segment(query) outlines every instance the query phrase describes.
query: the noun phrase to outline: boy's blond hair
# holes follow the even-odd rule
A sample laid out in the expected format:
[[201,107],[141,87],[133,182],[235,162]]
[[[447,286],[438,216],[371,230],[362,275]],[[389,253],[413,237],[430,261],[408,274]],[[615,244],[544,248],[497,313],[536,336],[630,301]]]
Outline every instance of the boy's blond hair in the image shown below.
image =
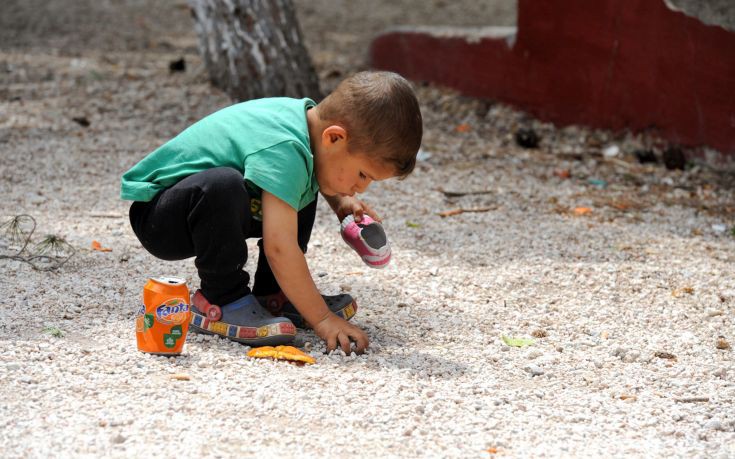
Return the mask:
[[421,145],[422,133],[422,119],[418,102],[409,82],[396,73],[381,71],[364,71],[356,74],[342,81],[335,90],[318,104],[318,113],[321,120],[344,126],[348,134],[348,151],[368,154],[375,159],[394,165],[397,176],[404,178],[415,168],[416,155]]

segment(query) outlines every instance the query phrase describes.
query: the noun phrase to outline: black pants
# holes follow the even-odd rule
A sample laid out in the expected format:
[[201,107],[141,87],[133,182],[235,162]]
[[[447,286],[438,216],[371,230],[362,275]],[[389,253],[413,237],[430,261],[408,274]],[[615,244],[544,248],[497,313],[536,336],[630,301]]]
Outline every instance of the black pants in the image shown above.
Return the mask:
[[[241,173],[233,168],[220,167],[207,170],[185,178],[173,186],[162,191],[149,202],[134,202],[130,209],[130,221],[134,231],[144,248],[157,258],[171,261],[194,257],[201,283],[202,294],[213,304],[226,304],[250,293],[249,285],[249,274],[243,270],[248,254],[245,238],[260,237],[258,244],[260,250],[252,294],[265,295],[278,292],[280,289],[265,256],[262,238],[262,223],[252,218],[250,207],[250,198]],[[316,196],[314,201],[298,213],[298,244],[305,253],[316,215]]]

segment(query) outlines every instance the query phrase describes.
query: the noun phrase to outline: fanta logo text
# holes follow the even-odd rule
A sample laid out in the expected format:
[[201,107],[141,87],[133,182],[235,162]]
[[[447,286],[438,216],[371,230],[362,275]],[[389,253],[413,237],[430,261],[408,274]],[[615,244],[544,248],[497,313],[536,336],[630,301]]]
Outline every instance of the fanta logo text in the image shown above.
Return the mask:
[[176,324],[183,323],[187,319],[189,311],[189,305],[179,298],[174,300],[170,300],[156,308],[156,316],[159,322],[170,324]]

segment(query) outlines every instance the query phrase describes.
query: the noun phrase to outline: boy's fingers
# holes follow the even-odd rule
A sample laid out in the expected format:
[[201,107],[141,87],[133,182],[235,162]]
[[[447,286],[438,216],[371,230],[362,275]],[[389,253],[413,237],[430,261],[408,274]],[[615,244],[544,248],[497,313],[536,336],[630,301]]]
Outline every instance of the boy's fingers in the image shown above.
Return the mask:
[[369,344],[369,341],[366,334],[360,330],[359,332],[355,332],[351,333],[351,337],[353,338],[356,343],[356,347],[355,352],[358,354],[362,354]]
[[331,352],[331,351],[336,349],[337,343],[337,337],[335,336],[329,336],[326,341],[327,341],[327,352]]
[[382,221],[380,217],[371,207],[366,204],[363,203],[364,211],[366,213],[374,220],[378,222]]
[[363,207],[358,204],[357,204],[353,206],[353,214],[356,222],[357,221],[358,222],[362,220],[363,214],[364,212]]
[[345,352],[346,355],[350,355],[351,351],[351,343],[348,335],[342,332],[338,333],[338,337],[340,344],[341,349]]

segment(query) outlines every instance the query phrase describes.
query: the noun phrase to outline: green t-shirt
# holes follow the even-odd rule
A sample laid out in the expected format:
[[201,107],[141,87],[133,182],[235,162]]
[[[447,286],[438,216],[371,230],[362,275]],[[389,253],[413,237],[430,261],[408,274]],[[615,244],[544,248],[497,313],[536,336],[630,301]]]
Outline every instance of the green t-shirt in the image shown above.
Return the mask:
[[[211,168],[224,166],[236,169],[242,173],[253,198],[260,198],[260,193],[265,190],[279,198],[298,211],[312,202],[318,190],[306,118],[306,110],[317,105],[310,99],[266,98],[236,104],[216,112],[197,122],[151,153],[125,173],[122,177],[121,198],[125,200],[150,201],[160,191],[171,186],[186,177]],[[253,210],[258,214],[258,204],[252,203]]]

